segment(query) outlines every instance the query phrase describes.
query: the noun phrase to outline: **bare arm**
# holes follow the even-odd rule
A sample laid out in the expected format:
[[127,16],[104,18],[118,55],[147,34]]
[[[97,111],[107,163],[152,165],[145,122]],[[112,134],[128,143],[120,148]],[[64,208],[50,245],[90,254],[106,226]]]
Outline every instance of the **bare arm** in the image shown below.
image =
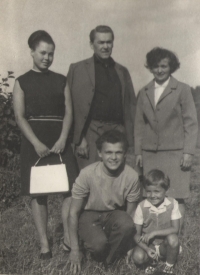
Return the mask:
[[133,219],[137,205],[137,203],[135,202],[128,202],[127,200],[127,207],[126,211],[132,218]]
[[177,220],[172,220],[171,223],[171,227],[167,228],[168,229],[156,230],[141,237],[141,241],[142,241],[148,244],[150,240],[151,239],[155,237],[162,236],[164,237],[174,233],[177,234],[179,230],[180,223],[180,219],[175,219]]
[[143,166],[142,151],[142,140],[143,140],[145,124],[143,116],[143,109],[142,96],[142,92],[140,92],[138,97],[136,109],[135,122],[134,126],[135,144],[135,149],[136,161],[136,165],[140,166],[141,167]]
[[76,151],[78,156],[84,158],[88,158],[89,156],[89,147],[87,141],[85,137],[82,137],[81,143],[78,145],[76,145]]
[[68,217],[69,225],[69,231],[70,241],[71,251],[69,256],[69,260],[71,264],[70,269],[73,274],[77,274],[76,273],[81,271],[81,266],[82,254],[79,247],[78,238],[78,224],[79,216],[85,202],[85,199],[76,199],[72,198],[72,202],[71,202],[69,218]]
[[37,138],[28,122],[25,117],[25,110],[24,93],[20,86],[18,81],[16,81],[15,84],[13,92],[13,101],[15,117],[17,123],[24,136],[28,139],[33,146],[34,146],[35,150],[39,156],[39,157],[43,157],[49,155],[50,153],[50,151],[48,147],[44,144]]
[[141,248],[147,253],[150,258],[155,259],[156,259],[156,254],[154,250],[149,247],[148,246],[145,242],[142,241],[142,225],[135,224],[137,232],[135,236],[134,235],[134,239],[137,245]]
[[70,129],[72,122],[73,115],[72,114],[72,103],[71,96],[68,84],[66,84],[65,91],[64,90],[65,102],[65,114],[63,120],[63,124],[61,133],[59,138],[54,145],[51,150],[51,152],[58,153],[62,153],[65,147],[66,141],[67,140]]

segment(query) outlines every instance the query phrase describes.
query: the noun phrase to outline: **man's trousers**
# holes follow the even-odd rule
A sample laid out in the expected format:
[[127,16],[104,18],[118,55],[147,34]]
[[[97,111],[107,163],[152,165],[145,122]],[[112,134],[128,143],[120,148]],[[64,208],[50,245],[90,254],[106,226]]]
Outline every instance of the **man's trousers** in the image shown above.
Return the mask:
[[121,256],[125,255],[127,251],[133,247],[133,238],[136,231],[132,218],[124,211],[118,210],[114,210],[112,211],[103,212],[91,211],[84,211],[81,215],[79,219],[79,228],[78,232],[81,240],[83,241],[85,249],[89,251],[94,259],[98,261],[102,261],[108,264],[112,263],[113,261]]

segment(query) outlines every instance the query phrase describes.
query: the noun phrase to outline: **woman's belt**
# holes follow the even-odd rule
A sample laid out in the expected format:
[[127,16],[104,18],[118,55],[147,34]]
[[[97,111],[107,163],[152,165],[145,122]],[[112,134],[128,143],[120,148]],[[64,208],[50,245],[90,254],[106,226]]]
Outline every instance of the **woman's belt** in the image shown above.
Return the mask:
[[63,117],[61,116],[31,116],[26,120],[31,121],[63,121]]

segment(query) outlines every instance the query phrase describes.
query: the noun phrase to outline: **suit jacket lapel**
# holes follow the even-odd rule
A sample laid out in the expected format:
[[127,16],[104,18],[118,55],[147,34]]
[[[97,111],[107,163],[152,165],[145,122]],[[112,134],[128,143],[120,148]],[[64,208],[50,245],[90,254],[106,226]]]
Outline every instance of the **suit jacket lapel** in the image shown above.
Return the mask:
[[147,97],[148,97],[153,109],[155,109],[155,105],[154,92],[154,81],[152,81],[147,85],[146,89],[145,87]]
[[89,76],[92,84],[95,89],[95,71],[94,62],[94,58],[92,57],[88,59],[87,58],[85,65],[86,63],[86,66],[88,73]]
[[178,82],[175,78],[171,77],[170,76],[170,80],[167,86],[160,97],[157,104],[161,101],[169,94],[175,89],[176,89]]
[[123,102],[124,104],[124,99],[125,89],[125,85],[123,73],[122,69],[116,62],[115,64],[115,68],[120,80],[122,89],[122,96]]

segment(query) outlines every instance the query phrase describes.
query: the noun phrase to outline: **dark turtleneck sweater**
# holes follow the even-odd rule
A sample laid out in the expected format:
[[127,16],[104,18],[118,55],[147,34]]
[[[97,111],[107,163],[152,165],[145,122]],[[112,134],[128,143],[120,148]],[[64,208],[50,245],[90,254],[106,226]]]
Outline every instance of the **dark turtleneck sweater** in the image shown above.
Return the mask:
[[121,85],[120,80],[117,73],[115,69],[115,61],[111,57],[107,59],[101,59],[94,55],[95,73],[95,92],[90,112],[90,118],[96,120],[107,122],[114,122],[123,124],[123,111],[122,102]]

